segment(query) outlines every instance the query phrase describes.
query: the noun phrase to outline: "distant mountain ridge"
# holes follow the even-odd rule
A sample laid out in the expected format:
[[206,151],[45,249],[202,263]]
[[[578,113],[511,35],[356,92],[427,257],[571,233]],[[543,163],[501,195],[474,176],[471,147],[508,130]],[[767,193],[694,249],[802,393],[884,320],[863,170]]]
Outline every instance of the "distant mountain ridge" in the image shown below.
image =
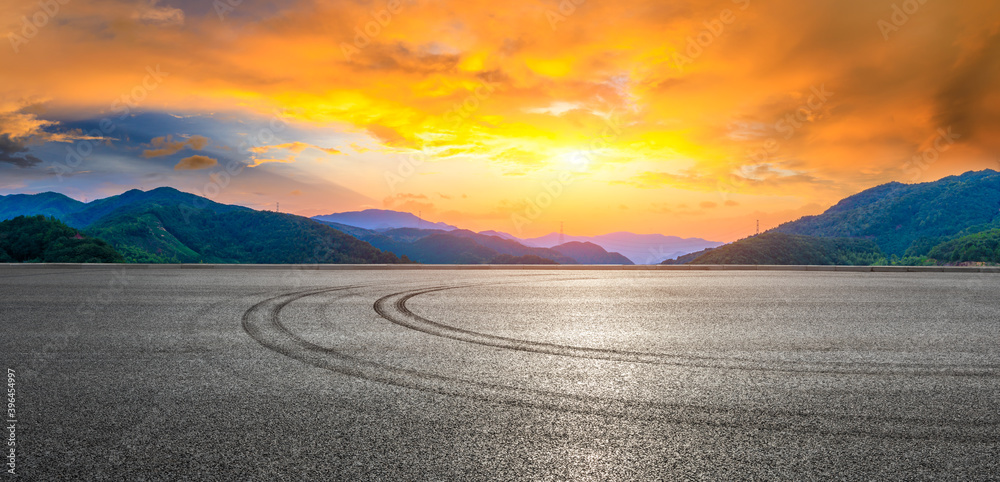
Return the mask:
[[338,213],[316,216],[312,218],[319,221],[332,222],[376,231],[401,228],[436,229],[448,231],[458,229],[457,227],[441,222],[431,222],[420,218],[410,213],[389,210],[369,209],[361,211]]
[[[656,264],[668,259],[708,248],[720,246],[724,243],[705,240],[700,238],[684,238],[654,234],[638,234],[626,232],[618,232],[595,236],[561,236],[556,232],[541,237],[522,239],[508,233],[494,230],[487,230],[477,233],[517,242],[527,247],[544,248],[552,248],[560,244],[572,242],[591,243],[599,246],[607,252],[615,252],[628,259],[630,263],[645,264]],[[369,209],[369,210],[314,216],[315,220],[346,226],[377,231],[385,231],[402,228],[433,229],[448,231],[461,230],[458,227],[444,223],[434,223],[420,218],[410,213],[387,210]]]
[[332,227],[342,229],[380,249],[387,250],[421,263],[448,264],[484,264],[496,259],[508,260],[530,256],[563,264],[633,264],[627,258],[617,253],[609,253],[599,246],[593,244],[583,251],[571,245],[562,250],[556,248],[542,248],[526,246],[515,240],[459,229],[449,231],[411,228],[401,228],[382,231],[367,230],[356,227],[330,223]]
[[627,232],[616,232],[603,235],[593,236],[562,236],[558,233],[551,233],[541,237],[525,239],[521,241],[528,246],[551,247],[557,245],[561,238],[566,242],[589,242],[600,246],[606,250],[620,253],[636,264],[658,264],[665,260],[701,250],[720,246],[725,243],[705,240],[700,238],[683,238],[658,234],[638,234]]
[[14,194],[0,197],[0,221],[11,219],[21,216],[27,216],[42,215],[61,219],[67,214],[79,211],[84,208],[86,204],[59,193],[46,192],[32,195],[26,194]]

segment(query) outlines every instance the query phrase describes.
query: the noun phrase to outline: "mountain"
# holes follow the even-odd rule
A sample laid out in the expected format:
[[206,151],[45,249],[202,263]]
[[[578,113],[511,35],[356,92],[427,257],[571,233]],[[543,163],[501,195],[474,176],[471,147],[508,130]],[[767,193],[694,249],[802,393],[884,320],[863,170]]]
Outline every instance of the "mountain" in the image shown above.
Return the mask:
[[886,255],[925,256],[934,246],[955,238],[1000,227],[1000,174],[992,169],[946,177],[937,181],[917,184],[904,184],[893,182],[875,187],[844,199],[821,215],[805,217],[779,226],[771,231],[784,233],[826,237],[853,237],[873,239]]
[[694,259],[690,264],[731,264],[754,265],[868,265],[885,263],[885,257],[874,241],[855,238],[843,238],[815,237],[775,232],[768,232],[716,248]]
[[250,211],[249,208],[217,203],[205,198],[168,187],[162,187],[147,191],[133,189],[118,195],[85,203],[77,201],[59,193],[49,192],[31,195],[19,195],[0,196],[0,219],[8,219],[23,215],[42,215],[54,217],[77,229],[82,229],[103,218],[128,212],[140,212],[156,206],[184,206],[191,209],[207,209],[217,212],[224,212],[240,210]]
[[706,248],[706,249],[699,251],[679,256],[675,258],[665,260],[659,264],[666,265],[673,265],[688,264],[699,257],[717,248]]
[[51,192],[31,195],[23,194],[17,194],[5,196],[0,196],[0,220],[12,219],[21,216],[27,216],[42,215],[48,217],[62,218],[67,214],[76,212],[83,208],[86,204],[68,197],[62,194]]
[[102,239],[119,251],[127,262],[294,263],[390,263],[409,262],[390,252],[383,252],[350,235],[326,225],[300,216],[253,210],[245,207],[221,204],[199,196],[166,187],[146,191],[134,190],[88,203],[81,203],[56,193],[46,193],[29,196],[0,196],[0,214],[27,211],[31,214],[51,214],[73,228],[83,229],[86,235]]
[[112,263],[125,261],[123,256],[103,240],[85,237],[78,231],[53,218],[38,216],[21,216],[0,222],[0,263],[26,262],[73,263]]
[[[552,261],[559,264],[632,264],[628,259],[616,253],[608,253],[598,246],[592,245],[589,250],[581,250],[578,254],[586,254],[588,261],[583,261],[556,249],[525,246],[517,241],[499,236],[490,235],[459,229],[449,231],[428,229],[402,228],[380,231],[368,230],[325,221],[324,223],[348,233],[381,249],[405,256],[416,262],[442,264],[486,264],[503,255],[507,255],[514,258],[532,256]],[[499,258],[502,263],[509,261],[507,257]],[[533,258],[525,258],[525,264],[531,264],[526,261]]]
[[244,263],[266,264],[365,263],[391,264],[408,261],[401,260],[393,253],[380,251],[367,243],[333,228],[300,216],[295,215],[246,209],[215,210],[211,209],[197,209],[175,204],[150,206],[144,209],[127,209],[117,215],[105,217],[91,225],[86,231],[90,235],[102,238],[120,249],[129,262]]
[[435,229],[448,231],[456,229],[456,227],[445,223],[435,223],[424,220],[410,213],[387,210],[369,209],[362,211],[338,213],[313,217],[314,220],[337,223],[372,230],[385,230],[399,228]]
[[470,238],[454,236],[442,232],[423,237],[413,242],[410,247],[400,251],[406,253],[412,253],[412,259],[420,263],[439,264],[484,264],[498,256],[498,252],[482,245]]
[[[720,246],[721,242],[708,241],[700,238],[684,238],[654,234],[638,234],[627,232],[617,232],[608,234],[588,237],[582,236],[563,236],[564,242],[587,242],[595,244],[610,252],[617,252],[623,255],[636,264],[656,264],[668,259],[709,248]],[[547,247],[553,247],[560,244],[560,235],[556,233],[551,233],[545,236],[520,240],[526,246]]]
[[[629,263],[656,264],[666,259],[724,244],[697,238],[684,238],[654,234],[647,235],[624,232],[617,232],[609,234],[589,237],[579,236],[565,236],[562,243],[575,242],[596,244],[608,252],[616,252],[628,259]],[[407,228],[428,230],[459,231],[457,227],[443,223],[433,223],[408,213],[385,210],[370,209],[364,211],[333,214],[313,217],[313,219],[327,223],[339,229],[338,225],[383,232],[393,229]],[[560,235],[556,232],[538,238],[520,239],[508,233],[488,229],[475,234],[511,241],[530,248],[552,248],[560,244]],[[616,260],[609,260],[609,264],[624,264]]]
[[130,190],[119,195],[93,201],[85,205],[82,209],[64,216],[64,220],[67,224],[79,228],[84,228],[106,217],[128,214],[138,215],[156,207],[163,207],[174,206],[185,211],[192,211],[207,210],[218,213],[238,211],[254,211],[249,208],[240,206],[220,204],[203,197],[181,191],[168,187],[161,187],[147,191],[143,191],[136,189]]
[[489,248],[500,254],[507,254],[515,256],[534,255],[553,260],[561,264],[580,264],[580,261],[552,249],[531,247],[526,246],[516,241],[502,238],[498,236],[489,236],[480,234],[467,230],[455,230],[448,233],[449,235],[471,239],[481,245]]
[[994,263],[1000,263],[1000,229],[987,231],[965,236],[942,243],[929,250],[928,257],[941,263],[979,262]]
[[511,240],[520,242],[522,241],[510,234],[493,230],[489,230],[485,231],[480,231],[478,234],[489,236],[494,236],[499,237],[503,239]]
[[405,255],[411,260],[422,263],[447,264],[485,264],[500,255],[522,256],[531,255],[552,260],[560,264],[579,264],[576,260],[551,249],[526,247],[514,241],[494,236],[488,236],[465,230],[426,230],[410,228],[400,228],[386,231],[353,234],[379,248],[388,250],[401,255]]
[[525,265],[530,264],[553,265],[559,264],[552,260],[534,255],[515,256],[506,254],[502,254],[490,260],[489,264],[520,264]]
[[575,241],[553,247],[551,249],[570,257],[582,264],[634,265],[634,263],[626,257],[618,253],[609,253],[603,248],[596,244],[588,242],[575,242]]

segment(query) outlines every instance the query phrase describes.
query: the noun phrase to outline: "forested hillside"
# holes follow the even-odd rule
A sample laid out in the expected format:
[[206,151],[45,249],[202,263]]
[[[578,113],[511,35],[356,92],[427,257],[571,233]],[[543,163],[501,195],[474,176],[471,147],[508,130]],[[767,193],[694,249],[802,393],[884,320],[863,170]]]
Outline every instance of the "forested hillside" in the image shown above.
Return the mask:
[[124,257],[103,240],[84,236],[78,231],[55,219],[38,216],[20,216],[0,223],[0,262],[6,263],[21,262],[85,263],[112,263],[124,261]]
[[931,248],[945,241],[977,232],[1000,228],[1000,172],[985,170],[947,177],[937,181],[917,184],[890,183],[870,189],[844,199],[821,215],[804,217],[777,227],[773,231],[794,234],[828,237],[853,237],[873,239],[886,255],[919,256],[928,254]]
[[768,232],[716,248],[694,259],[690,264],[735,264],[758,265],[867,265],[884,263],[885,257],[874,242],[870,240],[847,238],[823,238],[772,232]]

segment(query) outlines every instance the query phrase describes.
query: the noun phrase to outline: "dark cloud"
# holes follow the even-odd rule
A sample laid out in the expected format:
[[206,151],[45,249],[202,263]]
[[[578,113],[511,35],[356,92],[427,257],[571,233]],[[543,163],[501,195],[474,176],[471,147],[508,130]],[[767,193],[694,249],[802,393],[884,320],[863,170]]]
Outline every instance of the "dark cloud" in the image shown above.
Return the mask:
[[23,168],[31,167],[42,163],[41,159],[28,153],[28,149],[23,142],[13,139],[7,133],[0,135],[0,162],[7,163]]
[[144,151],[143,156],[147,158],[166,156],[171,155],[186,147],[196,150],[200,150],[206,147],[210,140],[203,136],[195,135],[185,140],[174,141],[172,136],[168,136],[164,137],[159,137],[152,139],[151,145],[154,149]]
[[995,91],[1000,75],[1000,34],[993,34],[979,51],[969,56],[968,60],[955,69],[952,76],[936,96],[936,112],[935,119],[940,127],[946,129],[950,128],[963,137],[962,141],[971,141],[981,132],[996,132],[985,128],[996,125],[1000,118],[984,101]]

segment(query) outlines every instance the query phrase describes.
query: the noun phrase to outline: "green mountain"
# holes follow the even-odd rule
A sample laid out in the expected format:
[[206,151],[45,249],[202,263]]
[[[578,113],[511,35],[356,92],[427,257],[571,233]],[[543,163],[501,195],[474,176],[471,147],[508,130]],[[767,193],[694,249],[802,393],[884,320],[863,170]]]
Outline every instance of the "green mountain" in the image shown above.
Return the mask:
[[945,241],[965,235],[1000,227],[1000,174],[992,169],[947,177],[937,181],[917,184],[903,184],[895,182],[875,187],[844,199],[821,215],[805,217],[779,226],[771,231],[784,233],[824,237],[852,237],[873,239],[886,255],[924,256],[935,246]]
[[992,230],[969,235],[941,243],[930,250],[927,256],[941,263],[974,262],[1000,263],[1000,229]]
[[699,257],[717,248],[707,248],[700,251],[695,252],[682,255],[672,259],[667,259],[659,264],[666,265],[673,265],[688,264]]
[[112,216],[118,216],[126,214],[138,215],[156,207],[166,207],[175,206],[191,212],[203,210],[220,213],[238,211],[254,211],[246,207],[222,204],[214,202],[206,198],[167,187],[163,187],[147,191],[131,190],[122,194],[90,202],[78,211],[66,214],[63,219],[69,225],[80,228],[85,228],[99,220]]
[[199,196],[164,187],[147,191],[131,190],[119,195],[86,203],[75,201],[60,194],[49,193],[0,197],[0,214],[27,212],[31,214],[49,213],[70,227],[84,230],[87,235],[106,240],[129,262],[162,263],[166,262],[253,263],[271,264],[282,263],[394,263],[405,262],[390,252],[383,252],[347,234],[304,217],[254,210],[245,207],[220,204]]
[[694,259],[690,264],[733,264],[756,265],[871,265],[885,262],[885,257],[873,240],[850,238],[823,238],[775,232],[767,232],[762,234],[716,248]]
[[295,215],[245,209],[195,209],[185,205],[154,205],[141,209],[129,208],[95,222],[85,232],[104,239],[121,250],[129,262],[242,263],[277,264],[350,263],[362,264],[367,263],[390,264],[405,262],[392,253],[380,251],[369,244],[323,224]]
[[83,236],[80,232],[53,218],[38,215],[29,217],[21,216],[0,222],[0,262],[8,263],[17,262],[86,263],[112,263],[124,261],[124,257],[103,240]]
[[62,194],[51,192],[32,195],[19,194],[0,196],[0,220],[12,219],[21,216],[29,216],[40,215],[62,219],[65,215],[81,210],[86,204],[68,197]]

